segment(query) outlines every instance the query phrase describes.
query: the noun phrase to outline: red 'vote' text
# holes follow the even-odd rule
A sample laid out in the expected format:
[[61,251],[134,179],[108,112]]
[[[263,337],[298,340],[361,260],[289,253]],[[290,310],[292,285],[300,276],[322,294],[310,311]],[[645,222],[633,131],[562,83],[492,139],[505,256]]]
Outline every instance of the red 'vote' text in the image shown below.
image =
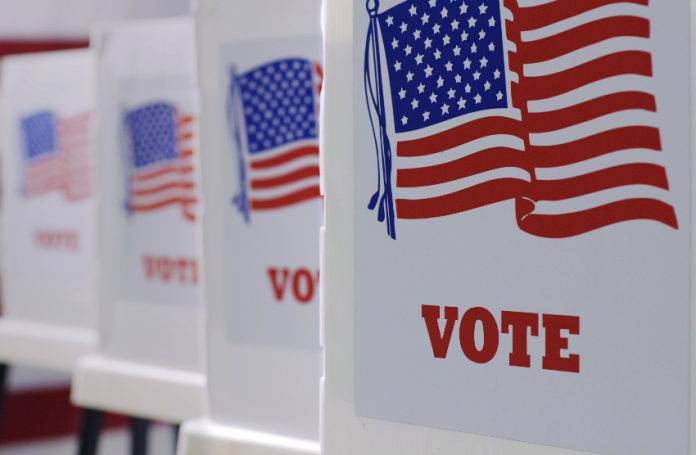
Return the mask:
[[[566,352],[569,348],[569,335],[580,335],[580,317],[508,311],[501,311],[500,325],[494,315],[486,309],[481,307],[470,308],[460,316],[458,307],[444,307],[429,305],[422,305],[422,312],[434,357],[439,358],[447,358],[455,326],[459,324],[458,336],[461,349],[465,357],[475,363],[484,364],[490,362],[498,354],[501,334],[510,334],[513,346],[508,356],[509,366],[531,368],[531,358],[528,348],[529,336],[538,337],[542,327],[544,334],[545,352],[542,359],[542,369],[576,373],[580,373],[580,355]],[[475,335],[478,326],[481,330],[481,342],[477,344]],[[440,323],[444,318],[444,328]]]
[[312,272],[307,268],[300,268],[293,270],[286,268],[281,268],[269,267],[267,272],[274,297],[279,302],[283,302],[286,298],[290,294],[298,304],[309,304],[314,298],[318,288],[319,280],[319,271]]
[[164,283],[173,283],[194,285],[198,283],[198,269],[197,260],[190,258],[177,258],[161,256],[143,256],[143,264],[145,276],[148,281],[156,281]]
[[35,242],[38,247],[44,249],[59,250],[76,251],[79,249],[78,234],[76,231],[62,230],[40,230],[35,232]]

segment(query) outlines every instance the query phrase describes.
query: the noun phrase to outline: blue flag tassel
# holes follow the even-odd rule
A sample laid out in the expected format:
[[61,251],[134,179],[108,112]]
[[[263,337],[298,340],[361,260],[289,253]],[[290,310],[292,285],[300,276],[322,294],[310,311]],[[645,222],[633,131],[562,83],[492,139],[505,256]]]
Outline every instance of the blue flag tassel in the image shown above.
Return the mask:
[[230,71],[230,81],[229,94],[227,102],[227,119],[230,125],[230,131],[232,132],[237,151],[239,178],[239,192],[233,197],[232,202],[243,216],[245,223],[250,224],[250,211],[247,187],[247,172],[246,165],[241,137],[241,129],[240,112],[241,106],[238,94],[238,80],[236,70],[233,66]]
[[[365,52],[364,73],[364,85],[366,101],[374,139],[378,169],[377,180],[377,189],[370,199],[368,206],[370,210],[378,209],[378,222],[386,222],[387,232],[392,239],[396,239],[395,213],[392,189],[392,152],[387,130],[384,96],[384,90],[382,82],[380,44],[378,18],[379,0],[368,0],[366,5],[370,18],[370,24],[367,36]],[[378,122],[375,126],[375,115]],[[372,76],[374,72],[374,81]]]

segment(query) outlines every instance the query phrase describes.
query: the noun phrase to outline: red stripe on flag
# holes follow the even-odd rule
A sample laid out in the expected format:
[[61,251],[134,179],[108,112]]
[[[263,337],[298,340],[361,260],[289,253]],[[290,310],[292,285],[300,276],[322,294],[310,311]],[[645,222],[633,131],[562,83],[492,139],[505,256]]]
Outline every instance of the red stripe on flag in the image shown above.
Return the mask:
[[193,166],[185,166],[181,167],[176,165],[167,165],[157,170],[132,176],[131,181],[138,182],[147,181],[161,176],[170,173],[190,174],[193,173]]
[[608,55],[582,64],[570,69],[549,75],[534,77],[526,77],[524,83],[524,93],[528,100],[536,100],[549,98],[563,94],[596,81],[619,75],[633,75],[652,76],[652,65],[650,53],[642,51],[625,51]]
[[617,16],[600,19],[548,37],[534,41],[521,43],[519,47],[519,53],[526,64],[535,63],[553,59],[588,46],[611,38],[624,37],[635,37],[648,38],[650,34],[650,25],[649,20],[640,17],[624,16]]
[[638,198],[619,201],[582,211],[559,215],[539,215],[532,213],[524,217],[519,224],[521,229],[533,235],[549,238],[564,238],[582,234],[618,223],[633,220],[650,220],[659,222],[678,230],[678,224],[674,208],[670,205],[661,201],[650,199]]
[[526,30],[532,30],[548,26],[564,20],[603,6],[622,3],[627,3],[647,6],[650,0],[584,0],[580,1],[574,0],[558,0],[541,5],[522,8],[517,7],[517,0],[505,0],[505,6],[514,11],[515,19],[521,29]]
[[253,159],[250,164],[251,169],[258,170],[272,168],[280,165],[285,164],[303,157],[310,156],[319,156],[319,146],[307,146],[290,150],[280,155],[265,159]]
[[192,190],[195,186],[193,182],[189,181],[190,182],[172,182],[164,184],[154,187],[146,189],[138,190],[134,190],[133,193],[134,196],[144,196],[153,194],[171,189],[177,189],[175,188]]
[[402,199],[396,199],[397,217],[404,219],[420,219],[440,217],[459,213],[514,198],[525,192],[530,183],[524,180],[508,178],[492,180],[449,194],[437,197],[414,200]]
[[155,203],[147,204],[133,204],[131,207],[132,210],[136,212],[145,212],[161,208],[172,205],[180,204],[183,205],[194,204],[198,202],[196,198],[190,197],[175,197],[161,200]]
[[604,190],[630,185],[645,185],[665,189],[669,189],[666,172],[662,166],[644,163],[638,163],[612,167],[570,178],[551,180],[536,180],[530,185],[530,189],[527,195],[534,200],[557,201],[581,196]]
[[508,117],[493,116],[479,119],[454,127],[436,134],[416,139],[399,141],[396,154],[400,157],[414,157],[430,155],[447,150],[490,135],[503,134],[515,135],[521,138],[523,134],[522,126],[519,121]]
[[449,162],[421,168],[403,168],[397,170],[397,187],[411,188],[434,185],[454,181],[480,173],[506,167],[516,167],[524,169],[529,160],[524,151],[501,147],[496,147],[478,152]]
[[617,151],[642,148],[657,151],[662,150],[659,130],[653,127],[641,126],[631,126],[611,130],[590,136],[568,143],[550,146],[531,146],[529,150],[529,156],[532,160],[531,165],[542,168],[562,166],[577,163],[585,160],[612,153]]
[[321,198],[319,185],[314,186],[299,190],[284,196],[280,197],[264,199],[251,199],[251,208],[254,210],[271,210],[289,206],[310,200],[312,199]]
[[319,177],[320,173],[320,167],[315,165],[316,166],[307,166],[285,174],[276,177],[268,178],[256,178],[251,181],[251,189],[267,189],[289,184],[311,177]]
[[535,113],[528,113],[524,120],[531,133],[551,132],[592,120],[616,112],[627,110],[642,110],[656,112],[656,104],[654,96],[643,92],[621,92],[603,96],[565,108],[547,112]]

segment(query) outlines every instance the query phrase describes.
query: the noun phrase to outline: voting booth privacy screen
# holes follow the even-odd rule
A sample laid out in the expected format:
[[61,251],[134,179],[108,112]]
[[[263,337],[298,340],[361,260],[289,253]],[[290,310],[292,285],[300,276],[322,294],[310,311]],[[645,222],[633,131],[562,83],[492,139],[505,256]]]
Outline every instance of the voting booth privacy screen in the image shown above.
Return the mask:
[[92,36],[98,50],[100,182],[103,195],[100,216],[103,276],[100,292],[102,351],[110,358],[194,372],[202,372],[203,315],[200,224],[200,184],[198,162],[200,151],[198,139],[199,117],[193,26],[190,18],[128,23],[108,28]]
[[327,2],[325,140],[327,154],[326,299],[327,366],[324,450],[328,453],[380,453],[401,447],[404,453],[425,453],[424,444],[451,453],[470,447],[478,453],[560,453],[463,435],[474,434],[608,455],[629,454],[689,454],[690,424],[691,263],[690,2],[612,2],[456,1],[409,1]]
[[98,266],[97,262],[95,160],[92,130],[95,118],[94,105],[94,60],[91,51],[78,50],[5,58],[2,63],[2,86],[0,106],[0,119],[2,142],[2,230],[3,318],[58,326],[68,329],[91,329],[96,326],[96,309]]
[[202,96],[202,144],[206,151],[202,158],[205,208],[206,282],[208,309],[208,378],[211,418],[218,425],[318,441],[320,360],[319,341],[319,231],[324,206],[319,187],[319,95],[322,83],[320,2],[314,0],[292,1],[235,1],[205,0],[198,3],[199,62]]

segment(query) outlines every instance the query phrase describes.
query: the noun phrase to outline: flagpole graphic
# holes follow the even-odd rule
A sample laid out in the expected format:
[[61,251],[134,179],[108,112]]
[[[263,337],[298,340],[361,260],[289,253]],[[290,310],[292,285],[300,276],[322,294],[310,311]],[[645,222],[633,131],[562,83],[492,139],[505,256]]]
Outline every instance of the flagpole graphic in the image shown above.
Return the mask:
[[[381,47],[378,20],[379,0],[368,0],[366,4],[367,10],[370,17],[370,23],[366,45],[364,82],[369,114],[376,146],[378,170],[378,181],[377,190],[371,198],[368,205],[369,209],[373,210],[378,206],[378,220],[382,222],[386,221],[387,233],[392,239],[396,239],[396,228],[393,196],[391,183],[392,167],[392,155],[390,141],[387,133],[386,114],[382,76],[380,51]],[[376,112],[377,122],[377,129],[376,131],[372,113],[373,108]],[[374,81],[370,72],[374,71]]]
[[239,88],[238,73],[236,67],[232,66],[229,73],[230,83],[227,105],[227,117],[229,124],[229,128],[232,133],[235,143],[237,153],[239,180],[239,192],[234,196],[232,201],[242,215],[246,224],[250,223],[250,214],[249,201],[247,189],[247,173],[242,140],[241,138],[242,130],[240,110],[241,108],[241,99],[239,95]]

